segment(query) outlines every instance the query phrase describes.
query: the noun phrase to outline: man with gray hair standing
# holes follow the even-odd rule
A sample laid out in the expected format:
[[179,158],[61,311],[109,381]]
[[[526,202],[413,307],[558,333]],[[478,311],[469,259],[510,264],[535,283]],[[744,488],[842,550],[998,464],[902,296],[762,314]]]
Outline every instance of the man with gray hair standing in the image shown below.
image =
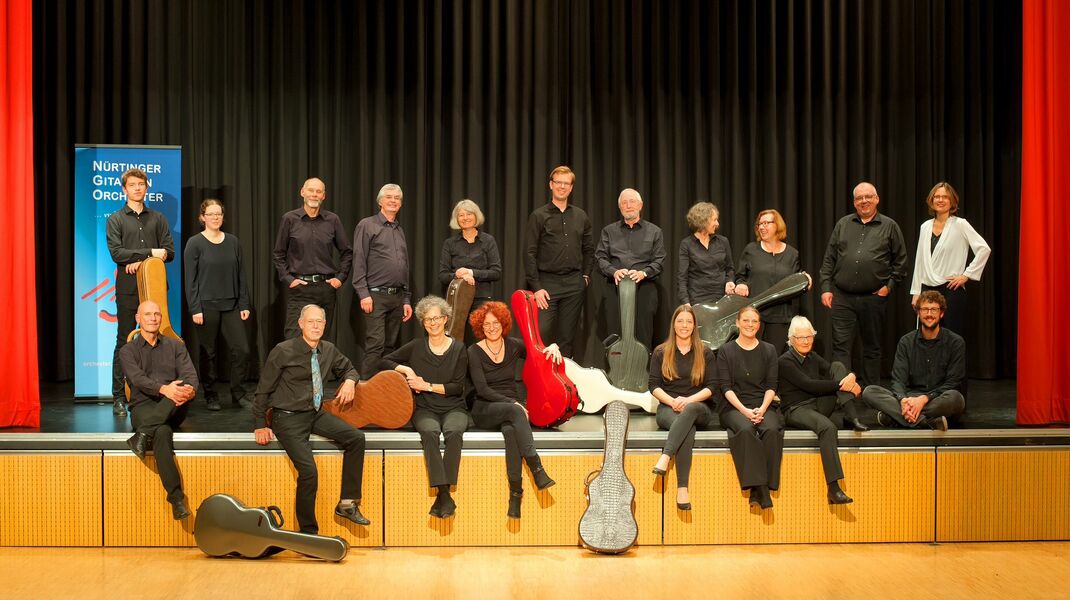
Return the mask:
[[364,354],[361,364],[362,377],[369,378],[377,372],[380,359],[397,348],[400,335],[400,325],[412,317],[411,292],[408,286],[409,276],[409,261],[405,234],[398,220],[398,214],[402,206],[403,191],[398,184],[388,183],[379,190],[377,202],[380,209],[377,214],[363,219],[356,225],[353,236],[354,255],[352,284],[358,296],[366,324]]

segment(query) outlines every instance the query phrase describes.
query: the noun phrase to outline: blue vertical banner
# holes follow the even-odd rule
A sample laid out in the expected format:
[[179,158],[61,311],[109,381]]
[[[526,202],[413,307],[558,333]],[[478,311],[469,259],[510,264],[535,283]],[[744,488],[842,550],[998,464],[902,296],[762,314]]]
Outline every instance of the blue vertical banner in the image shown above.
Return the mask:
[[[109,253],[106,241],[106,221],[111,214],[126,204],[121,182],[122,173],[133,166],[147,173],[149,188],[145,200],[146,207],[163,213],[169,223],[176,250],[175,258],[166,265],[168,285],[168,306],[172,315],[181,315],[181,173],[181,146],[77,145],[75,149],[74,213],[74,298],[75,350],[75,397],[111,396],[112,358],[118,329],[115,299],[116,266]],[[172,323],[176,333],[180,333],[181,318]]]

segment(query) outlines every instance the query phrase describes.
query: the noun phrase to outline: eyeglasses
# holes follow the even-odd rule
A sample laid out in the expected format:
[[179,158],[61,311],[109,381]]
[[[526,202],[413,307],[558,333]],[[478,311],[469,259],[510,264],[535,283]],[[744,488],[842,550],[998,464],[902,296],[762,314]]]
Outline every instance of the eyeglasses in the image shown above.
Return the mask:
[[436,324],[445,321],[448,317],[444,315],[438,315],[440,316],[426,317],[422,320],[426,324]]
[[775,221],[761,221],[757,224],[759,227],[764,226],[771,226],[775,225]]
[[854,199],[855,202],[867,201],[871,201],[877,198],[877,194],[867,194],[863,195],[855,196]]
[[811,341],[813,340],[815,336],[813,335],[806,335],[802,336],[792,336],[792,340],[793,339],[804,342],[807,341]]
[[207,218],[212,217],[222,217],[224,213],[218,212],[220,213],[204,213],[203,216]]
[[551,183],[556,186],[572,186],[573,182],[569,181],[553,180],[551,180]]
[[924,313],[928,313],[935,314],[941,311],[940,307],[918,307],[918,314]]
[[501,327],[501,323],[496,321],[484,321],[483,326],[485,328],[499,328]]

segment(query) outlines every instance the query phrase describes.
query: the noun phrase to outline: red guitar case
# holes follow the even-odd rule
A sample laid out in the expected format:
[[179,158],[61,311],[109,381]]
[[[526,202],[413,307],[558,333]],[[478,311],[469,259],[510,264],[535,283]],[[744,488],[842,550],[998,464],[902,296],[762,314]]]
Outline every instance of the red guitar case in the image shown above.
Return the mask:
[[527,354],[522,373],[522,377],[528,392],[527,405],[530,423],[539,427],[556,427],[570,419],[577,411],[580,399],[576,386],[566,375],[564,364],[555,364],[542,353],[545,348],[538,327],[538,308],[533,292],[526,290],[517,290],[512,294],[511,301],[516,327],[523,338]]

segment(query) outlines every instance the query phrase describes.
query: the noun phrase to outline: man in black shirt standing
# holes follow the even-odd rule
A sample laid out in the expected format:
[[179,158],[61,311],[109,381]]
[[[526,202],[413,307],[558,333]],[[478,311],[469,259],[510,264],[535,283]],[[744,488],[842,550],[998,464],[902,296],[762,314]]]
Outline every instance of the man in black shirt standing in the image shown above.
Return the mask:
[[381,210],[375,215],[362,219],[355,228],[353,236],[354,259],[352,284],[360,300],[360,308],[365,315],[366,333],[361,372],[366,379],[377,373],[380,358],[396,349],[398,345],[401,324],[412,318],[411,291],[408,286],[409,266],[406,237],[397,217],[403,202],[403,193],[399,184],[387,183],[380,189],[376,201]]
[[866,384],[879,384],[881,356],[880,340],[888,296],[904,278],[907,255],[902,232],[895,221],[876,210],[880,200],[874,185],[862,181],[853,190],[856,213],[841,218],[836,225],[829,240],[820,272],[823,305],[831,310],[832,332],[832,360],[851,370],[851,351],[857,327],[861,334],[863,349],[863,364],[860,370]]
[[650,350],[653,346],[653,322],[659,300],[655,281],[662,271],[666,255],[661,228],[640,218],[644,202],[637,190],[629,188],[621,192],[617,200],[622,219],[608,225],[601,231],[600,240],[595,253],[599,270],[608,280],[603,294],[609,334],[621,334],[621,321],[618,288],[621,280],[628,278],[636,282],[635,338]]
[[906,334],[899,340],[892,373],[892,390],[876,385],[867,386],[861,396],[865,403],[878,411],[878,422],[884,426],[920,427],[925,426],[940,430],[947,430],[947,418],[962,413],[965,407],[965,398],[960,390],[965,378],[965,344],[962,337],[940,325],[946,309],[946,301],[942,294],[932,289],[921,293],[916,306],[921,328]]
[[573,343],[593,265],[595,247],[590,219],[583,210],[570,204],[569,199],[575,180],[575,174],[566,166],[558,166],[550,174],[549,188],[552,194],[551,202],[534,210],[530,216],[525,231],[524,264],[527,281],[534,293],[539,310],[539,330],[545,343],[558,343],[563,356],[572,357]]
[[198,383],[196,371],[182,342],[159,334],[163,314],[158,304],[151,301],[144,301],[137,309],[136,322],[141,328],[141,334],[120,350],[120,362],[131,391],[131,420],[136,433],[126,442],[138,458],[143,458],[148,447],[152,446],[158,470],[176,521],[191,515],[186,503],[180,476],[174,457],[173,433],[183,421],[188,409],[188,402],[195,397]]
[[113,413],[118,416],[126,416],[123,374],[119,358],[120,351],[134,327],[139,301],[136,277],[136,272],[142,261],[150,257],[162,258],[166,263],[174,259],[175,252],[169,224],[162,213],[150,209],[144,204],[149,185],[146,173],[138,168],[130,168],[121,175],[121,183],[128,200],[124,206],[110,215],[106,223],[106,239],[109,252],[117,266],[116,279],[116,310],[118,325],[116,344],[113,355]]
[[[313,432],[337,443],[343,447],[342,478],[340,500],[335,509],[335,514],[363,526],[370,523],[359,510],[361,496],[365,441],[364,433],[323,409],[324,382],[327,378],[344,379],[335,396],[343,407],[352,401],[358,376],[350,361],[331,343],[322,339],[326,324],[326,314],[321,307],[309,304],[301,309],[298,324],[302,336],[281,341],[269,354],[256,391],[253,412],[256,442],[264,446],[276,436],[297,470],[296,511],[300,531],[316,534],[319,530],[315,514],[315,505],[318,486],[318,473],[309,437]],[[271,424],[266,420],[269,407],[272,411]]]
[[[303,207],[285,213],[281,221],[272,255],[273,262],[281,282],[288,287],[286,296],[286,317],[284,337],[288,339],[299,336],[297,321],[302,307],[310,303],[320,306],[326,311],[328,322],[333,324],[337,292],[348,275],[353,255],[347,236],[337,215],[321,207],[326,197],[324,181],[314,177],[305,181],[300,191]],[[335,267],[334,250],[339,253],[339,265]],[[324,334],[329,340],[331,336],[329,328]]]

